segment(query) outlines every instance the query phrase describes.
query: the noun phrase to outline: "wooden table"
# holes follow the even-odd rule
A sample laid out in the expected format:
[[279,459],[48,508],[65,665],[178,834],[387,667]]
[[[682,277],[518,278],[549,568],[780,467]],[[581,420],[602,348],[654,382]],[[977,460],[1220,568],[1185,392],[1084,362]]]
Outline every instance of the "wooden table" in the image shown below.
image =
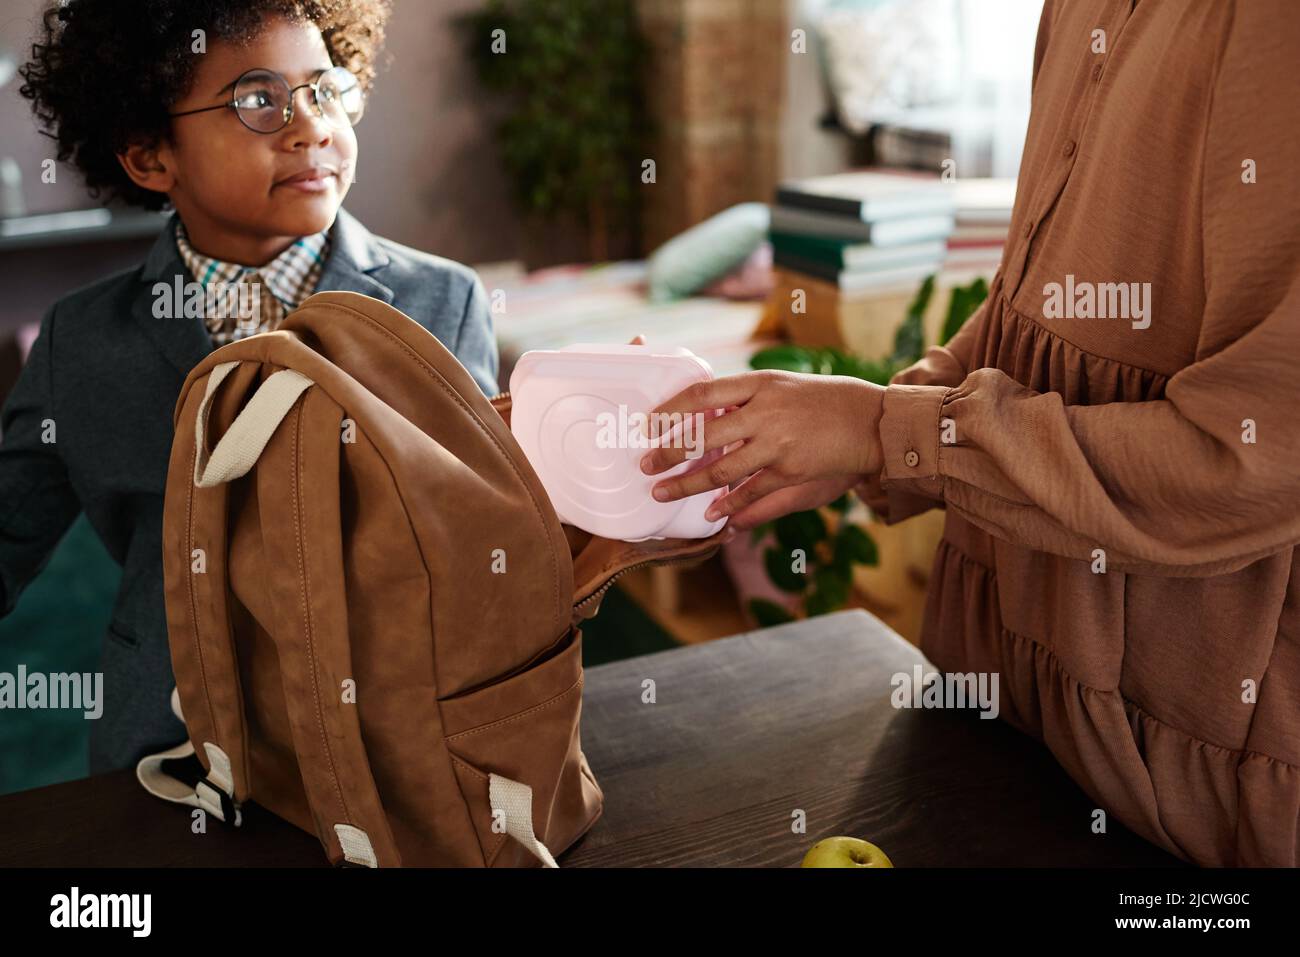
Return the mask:
[[[882,846],[898,866],[1063,865],[1166,866],[1181,863],[1110,821],[1107,835],[1090,833],[1093,804],[1065,775],[1042,746],[998,721],[981,719],[973,712],[895,709],[890,703],[891,677],[925,661],[918,651],[864,612],[852,611],[600,666],[587,671],[583,705],[583,748],[607,799],[601,821],[560,859],[561,866],[794,866],[818,838],[841,834],[859,836]],[[176,828],[189,828],[188,810],[147,796],[129,770],[0,797],[0,866],[226,866],[323,865],[318,840],[251,805],[238,832],[212,821],[205,840],[176,840]],[[643,680],[655,681],[656,704],[642,704]],[[798,811],[806,816],[806,834],[791,830]]]

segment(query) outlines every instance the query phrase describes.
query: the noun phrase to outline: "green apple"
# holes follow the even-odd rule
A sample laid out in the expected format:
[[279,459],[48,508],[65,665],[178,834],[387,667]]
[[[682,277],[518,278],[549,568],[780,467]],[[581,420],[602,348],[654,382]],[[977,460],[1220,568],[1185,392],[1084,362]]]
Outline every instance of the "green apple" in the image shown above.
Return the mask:
[[803,858],[801,867],[860,867],[889,868],[894,866],[889,858],[878,846],[860,839],[844,836],[836,836],[821,840],[812,847]]

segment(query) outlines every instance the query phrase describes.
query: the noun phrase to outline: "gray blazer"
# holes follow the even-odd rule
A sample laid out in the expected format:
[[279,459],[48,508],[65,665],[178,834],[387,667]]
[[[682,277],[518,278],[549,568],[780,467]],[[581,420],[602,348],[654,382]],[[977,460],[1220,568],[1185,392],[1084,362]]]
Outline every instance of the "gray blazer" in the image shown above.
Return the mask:
[[[201,319],[154,318],[152,289],[156,282],[191,281],[174,243],[175,213],[142,265],[66,295],[47,311],[27,363],[0,416],[0,616],[7,615],[30,580],[43,569],[59,540],[82,510],[123,573],[103,648],[103,714],[90,725],[90,772],[95,773],[133,765],[141,755],[177,744],[186,734],[168,706],[173,680],[167,634],[161,561],[161,533],[165,482],[173,433],[172,416],[186,374],[213,349]],[[352,290],[389,303],[427,328],[460,359],[487,395],[495,393],[499,360],[484,286],[470,268],[372,235],[351,215],[341,208],[332,227],[332,244],[316,291]],[[47,419],[54,424],[53,441],[42,441]]]

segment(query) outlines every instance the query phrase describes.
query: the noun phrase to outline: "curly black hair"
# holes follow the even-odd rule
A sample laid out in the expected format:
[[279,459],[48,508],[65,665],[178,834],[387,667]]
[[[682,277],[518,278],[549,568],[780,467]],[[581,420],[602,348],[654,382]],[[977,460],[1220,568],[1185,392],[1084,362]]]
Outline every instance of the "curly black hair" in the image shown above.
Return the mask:
[[135,186],[115,157],[129,145],[165,143],[170,134],[169,108],[190,90],[196,61],[191,52],[194,30],[203,29],[206,40],[242,42],[256,37],[270,17],[309,21],[319,28],[333,63],[353,70],[369,93],[390,12],[389,0],[77,0],[57,0],[45,9],[29,62],[22,66],[20,94],[29,99],[45,134],[57,141],[57,158],[79,169],[92,196],[154,210],[166,207],[167,195]]

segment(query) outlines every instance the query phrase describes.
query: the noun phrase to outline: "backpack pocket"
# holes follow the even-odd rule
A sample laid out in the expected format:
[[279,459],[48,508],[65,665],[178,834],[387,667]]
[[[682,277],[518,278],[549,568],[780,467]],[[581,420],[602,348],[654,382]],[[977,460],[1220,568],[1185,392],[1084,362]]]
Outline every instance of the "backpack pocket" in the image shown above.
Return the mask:
[[559,854],[592,825],[601,813],[602,797],[581,752],[579,731],[582,685],[581,632],[572,627],[542,659],[487,685],[439,700],[446,745],[487,866],[536,866],[539,860],[504,832],[504,818],[490,806],[490,775],[494,774],[528,786],[532,792],[531,806],[533,833],[555,854]]

